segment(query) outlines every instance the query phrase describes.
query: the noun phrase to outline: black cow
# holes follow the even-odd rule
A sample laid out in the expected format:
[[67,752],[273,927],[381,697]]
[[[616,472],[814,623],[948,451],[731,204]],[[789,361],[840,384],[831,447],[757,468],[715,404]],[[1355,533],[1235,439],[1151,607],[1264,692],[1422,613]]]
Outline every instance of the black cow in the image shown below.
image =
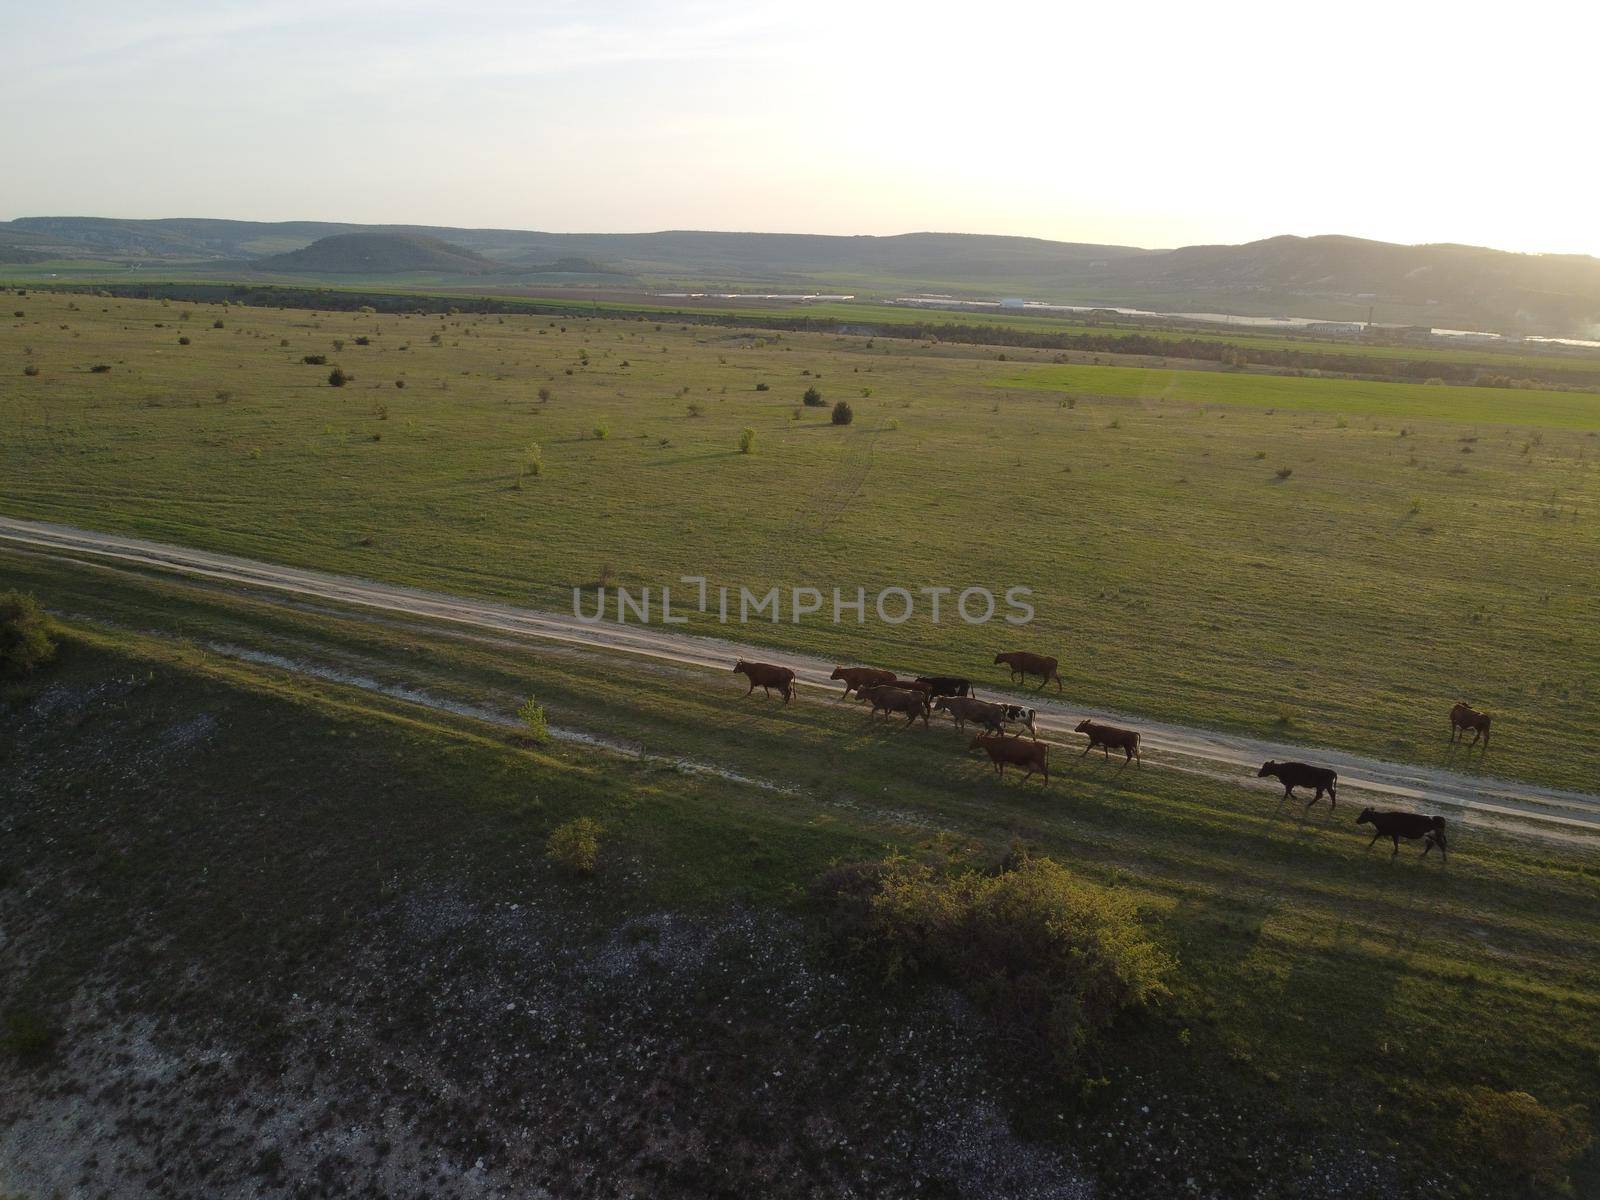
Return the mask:
[[955,696],[965,697],[972,695],[972,686],[970,681],[964,678],[943,676],[917,677],[916,683],[929,685],[930,697]]
[[1428,816],[1407,812],[1375,810],[1367,807],[1356,820],[1358,825],[1369,824],[1375,827],[1374,839],[1369,844],[1368,851],[1383,836],[1390,836],[1394,847],[1391,858],[1397,856],[1400,837],[1410,840],[1422,838],[1424,843],[1423,858],[1435,844],[1440,848],[1442,858],[1447,860],[1447,853],[1444,818],[1440,816]]
[[1284,799],[1290,798],[1295,788],[1302,786],[1315,789],[1315,794],[1306,804],[1307,809],[1320,800],[1326,790],[1330,800],[1330,811],[1336,808],[1337,798],[1336,794],[1337,774],[1333,769],[1296,762],[1285,762],[1267,761],[1259,770],[1258,777],[1276,777],[1284,786]]

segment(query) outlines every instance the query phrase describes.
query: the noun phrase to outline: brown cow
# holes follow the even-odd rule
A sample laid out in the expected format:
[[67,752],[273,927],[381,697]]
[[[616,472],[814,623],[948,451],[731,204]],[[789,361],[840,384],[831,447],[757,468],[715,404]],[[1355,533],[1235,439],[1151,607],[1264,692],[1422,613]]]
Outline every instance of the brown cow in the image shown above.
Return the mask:
[[907,713],[907,725],[912,725],[919,715],[927,728],[929,724],[929,702],[927,694],[920,690],[884,685],[869,687],[858,693],[858,698],[868,701],[872,707],[871,717],[883,712],[886,720],[890,712]]
[[1454,744],[1465,730],[1474,730],[1474,737],[1470,745],[1475,745],[1481,736],[1486,749],[1490,739],[1491,715],[1472,708],[1464,702],[1457,702],[1450,711],[1449,718],[1452,730],[1451,740]]
[[934,710],[948,712],[952,717],[958,730],[963,729],[966,721],[970,720],[985,726],[996,734],[1003,732],[1003,725],[1006,718],[1004,705],[980,700],[970,697],[955,697],[941,696],[934,701]]
[[766,696],[770,698],[770,689],[775,687],[779,689],[786,705],[793,699],[796,691],[795,682],[795,672],[789,668],[770,664],[751,662],[740,659],[734,667],[732,672],[745,674],[751,682],[746,696],[750,695],[756,686],[761,686]]
[[997,653],[994,659],[995,664],[1005,664],[1010,668],[1012,682],[1019,680],[1025,684],[1028,675],[1037,675],[1042,678],[1038,690],[1042,690],[1053,678],[1060,693],[1062,688],[1057,659],[1024,651]]
[[1129,761],[1137,761],[1142,768],[1142,759],[1139,755],[1140,733],[1084,719],[1076,728],[1076,732],[1087,735],[1089,742],[1080,758],[1099,745],[1108,761],[1110,748],[1121,749],[1125,754],[1125,767]]
[[894,672],[882,669],[864,666],[858,667],[841,667],[834,668],[830,678],[836,681],[841,680],[845,682],[843,697],[848,697],[852,690],[859,692],[863,687],[894,683],[895,678]]
[[1002,780],[1007,765],[1027,768],[1024,782],[1036,772],[1042,773],[1045,787],[1049,784],[1048,751],[1046,744],[1017,736],[986,734],[976,735],[969,745],[968,751],[982,747],[988,755]]

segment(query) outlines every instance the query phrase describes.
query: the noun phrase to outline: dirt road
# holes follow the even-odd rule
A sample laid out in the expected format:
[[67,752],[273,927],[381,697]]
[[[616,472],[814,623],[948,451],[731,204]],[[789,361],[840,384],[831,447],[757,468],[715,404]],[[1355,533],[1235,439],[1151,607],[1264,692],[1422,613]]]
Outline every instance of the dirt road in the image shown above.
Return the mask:
[[[827,680],[834,663],[723,640],[672,632],[656,626],[581,622],[573,617],[325,573],[54,524],[0,517],[0,541],[70,556],[109,560],[291,596],[331,601],[377,610],[726,671],[736,657],[777,658],[794,667],[803,686],[838,693],[843,686]],[[1256,780],[1256,769],[1267,759],[1306,760],[1333,767],[1340,776],[1341,811],[1396,804],[1526,834],[1569,841],[1600,839],[1600,795],[1542,787],[1455,770],[1384,761],[1343,751],[1303,746],[1156,722],[1131,715],[1077,708],[1039,695],[984,686],[983,694],[1025,702],[1038,709],[1040,733],[1070,753],[1082,748],[1082,740],[1070,731],[1084,715],[1139,728],[1148,765],[1274,788],[1273,780]],[[1482,754],[1463,750],[1455,753],[1464,768],[1480,767]]]

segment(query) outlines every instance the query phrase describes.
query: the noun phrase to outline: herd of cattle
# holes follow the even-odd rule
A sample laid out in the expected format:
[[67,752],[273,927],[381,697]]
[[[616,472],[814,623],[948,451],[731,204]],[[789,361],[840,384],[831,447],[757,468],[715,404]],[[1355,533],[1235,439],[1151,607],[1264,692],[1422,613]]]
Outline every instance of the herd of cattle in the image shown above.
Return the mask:
[[[979,700],[969,679],[953,676],[920,676],[907,680],[879,667],[835,667],[830,679],[844,683],[842,698],[870,704],[871,716],[905,715],[907,727],[920,719],[927,728],[935,711],[949,715],[959,731],[970,722],[979,729],[967,750],[984,750],[1001,779],[1008,765],[1024,770],[1024,781],[1039,773],[1046,787],[1049,782],[1048,746],[1039,739],[1036,710],[1018,704]],[[1375,831],[1369,850],[1381,838],[1390,837],[1397,855],[1400,839],[1422,840],[1424,858],[1435,845],[1447,856],[1444,818],[1367,808],[1358,816],[1357,825],[1371,825]],[[1313,790],[1307,809],[1327,795],[1331,811],[1337,808],[1337,774],[1333,769],[1304,763],[1268,761],[1261,766],[1257,777],[1275,777],[1284,787],[1283,799],[1293,798],[1296,787]],[[1084,718],[1074,729],[1088,739],[1080,758],[1099,747],[1108,761],[1112,750],[1124,753],[1124,763],[1141,765],[1139,732]],[[787,705],[796,695],[796,673],[790,668],[740,659],[732,669],[749,680],[748,696],[759,686],[769,698],[775,689]],[[1059,693],[1062,689],[1057,658],[1018,651],[996,654],[994,664],[1008,666],[1013,683],[1039,677],[1039,691],[1053,681]],[[1452,744],[1470,730],[1473,744],[1489,742],[1491,717],[1459,702],[1449,712]],[[1027,731],[1028,737],[1007,730],[1013,725]]]

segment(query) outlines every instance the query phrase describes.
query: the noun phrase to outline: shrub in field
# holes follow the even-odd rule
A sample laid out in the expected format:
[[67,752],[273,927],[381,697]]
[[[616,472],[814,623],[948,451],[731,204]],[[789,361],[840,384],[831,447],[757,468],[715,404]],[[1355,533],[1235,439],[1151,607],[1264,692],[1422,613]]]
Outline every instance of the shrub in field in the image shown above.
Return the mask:
[[528,474],[535,476],[542,476],[543,470],[542,449],[537,442],[529,444],[526,451],[524,465]]
[[341,339],[334,339],[332,342],[333,349],[337,352],[341,352],[345,347],[345,342]]
[[94,364],[90,369],[92,373],[109,373],[112,369],[110,364],[101,363],[99,364]]
[[394,382],[394,386],[398,389],[404,389],[406,385],[404,379],[396,379]]
[[192,340],[189,336],[180,336],[178,339],[178,344],[182,346],[186,346],[191,344]]
[[550,388],[541,386],[538,390],[537,395],[540,402],[547,403],[552,399],[552,393]]
[[0,591],[0,676],[18,676],[28,674],[51,659],[56,649],[51,621],[33,596],[16,590]]
[[222,329],[226,327],[223,320],[221,318],[214,320],[212,328],[217,329]]
[[610,430],[608,425],[604,423],[600,423],[595,426],[593,430],[594,436],[600,440],[604,440],[609,437]]
[[35,364],[29,364],[24,367],[24,372],[25,376],[34,377],[40,375],[40,368]]
[[329,385],[335,387],[341,387],[352,381],[354,377],[345,372],[342,368],[336,367],[329,373],[328,380]]
[[758,382],[755,386],[754,390],[758,392],[764,392],[769,390],[769,385],[763,382]]
[[821,393],[816,387],[812,386],[807,388],[802,397],[803,402],[806,406],[813,407],[823,407],[825,402]]
[[305,365],[326,365],[328,360],[326,355],[318,354],[306,354],[302,360]]
[[756,432],[753,428],[747,427],[741,431],[739,439],[739,449],[741,454],[750,454],[753,450],[756,438]]
[[529,698],[517,711],[517,715],[524,723],[530,736],[536,741],[542,743],[548,739],[548,722],[543,708],[534,698]]
[[834,405],[831,415],[831,423],[837,426],[849,425],[853,420],[853,410],[847,401],[841,400]]
[[590,818],[580,817],[558,826],[549,836],[546,850],[547,858],[557,865],[578,874],[587,875],[593,874],[598,864],[600,826]]
[[1293,473],[1293,468],[1288,466],[1284,466],[1277,469],[1275,473],[1275,477],[1280,480],[1287,480]]
[[355,345],[360,346],[366,346],[370,345],[370,337],[364,335],[362,336],[357,336],[354,340]]
[[1533,1095],[1519,1091],[1502,1092],[1477,1086],[1465,1093],[1454,1131],[1461,1152],[1480,1158],[1543,1189],[1567,1189],[1567,1167],[1586,1150],[1591,1140],[1581,1109],[1576,1106],[1559,1112],[1540,1103]]
[[813,892],[829,909],[837,948],[891,986],[926,976],[956,986],[1030,1054],[1047,1053],[1058,1069],[1071,1070],[1082,1050],[1121,1013],[1163,997],[1175,963],[1145,935],[1132,896],[1086,882],[1050,859],[1019,856],[999,873],[915,864],[902,859],[834,868],[820,879]]
[[697,403],[691,403],[687,405],[687,413],[689,417],[694,418],[700,417],[703,413],[703,409],[701,405]]

